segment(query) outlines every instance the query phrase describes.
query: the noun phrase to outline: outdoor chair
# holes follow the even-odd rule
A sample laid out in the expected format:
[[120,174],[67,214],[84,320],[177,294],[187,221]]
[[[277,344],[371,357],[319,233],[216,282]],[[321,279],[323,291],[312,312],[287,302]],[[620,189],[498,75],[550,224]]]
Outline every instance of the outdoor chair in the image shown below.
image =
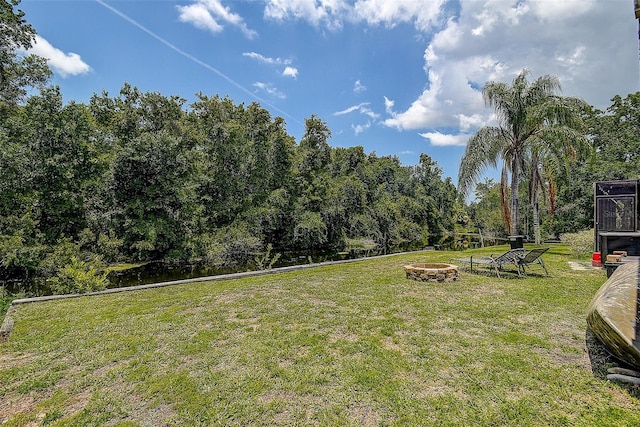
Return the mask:
[[473,272],[474,265],[483,265],[495,272],[499,279],[500,275],[499,271],[503,269],[504,266],[513,265],[516,269],[519,276],[521,275],[521,267],[519,263],[524,256],[524,249],[520,248],[518,249],[512,249],[498,256],[493,255],[489,256],[473,257],[473,256],[466,258],[452,258],[450,262],[455,262],[459,264],[463,267],[468,265],[471,272]]
[[518,264],[523,274],[526,274],[525,268],[534,265],[539,265],[544,271],[547,276],[550,276],[543,261],[541,255],[550,249],[548,248],[538,248],[532,249],[525,254],[523,258],[519,260]]

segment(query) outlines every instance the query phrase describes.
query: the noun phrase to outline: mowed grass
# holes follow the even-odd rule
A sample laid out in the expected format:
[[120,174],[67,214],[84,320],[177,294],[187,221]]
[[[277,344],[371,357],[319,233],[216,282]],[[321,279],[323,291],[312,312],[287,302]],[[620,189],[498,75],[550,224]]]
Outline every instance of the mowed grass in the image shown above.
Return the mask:
[[571,271],[567,247],[555,246],[543,256],[553,277],[532,274],[522,279],[507,273],[500,279],[487,274],[463,273],[461,281],[445,284],[421,283],[404,279],[403,265],[412,262],[448,261],[453,256],[505,251],[504,247],[464,252],[422,252],[243,279],[185,285],[16,306],[9,313],[16,323],[8,341],[0,345],[0,426],[36,425],[93,426],[276,426],[280,425],[367,426],[437,426],[640,425],[640,404],[634,392],[593,374],[585,339],[585,313],[592,296],[606,278],[605,271]]

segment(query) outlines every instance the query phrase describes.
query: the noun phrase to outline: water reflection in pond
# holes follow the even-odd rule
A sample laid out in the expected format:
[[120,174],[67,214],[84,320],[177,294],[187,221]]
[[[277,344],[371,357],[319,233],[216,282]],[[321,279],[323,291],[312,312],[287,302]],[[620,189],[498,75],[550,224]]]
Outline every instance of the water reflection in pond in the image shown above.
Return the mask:
[[[108,278],[110,283],[108,288],[124,287],[202,277],[258,270],[257,266],[253,263],[245,265],[230,267],[214,267],[201,264],[192,264],[160,262],[151,262],[134,267],[110,272]],[[284,253],[273,267],[274,268],[322,262],[362,258],[370,256],[380,255],[378,251],[368,250],[364,251],[352,250],[348,252],[333,253],[329,254],[323,253],[302,254],[298,253]]]

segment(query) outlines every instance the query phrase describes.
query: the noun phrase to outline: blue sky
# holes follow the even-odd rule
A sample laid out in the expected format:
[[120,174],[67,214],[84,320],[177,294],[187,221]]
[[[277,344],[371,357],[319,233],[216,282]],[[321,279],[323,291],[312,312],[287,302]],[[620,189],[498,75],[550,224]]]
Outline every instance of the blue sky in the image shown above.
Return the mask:
[[287,122],[287,130],[298,142],[304,131],[304,119],[316,114],[327,123],[333,134],[330,144],[337,147],[360,146],[379,155],[397,155],[404,165],[417,164],[420,153],[428,153],[455,182],[466,141],[481,126],[494,124],[492,111],[483,105],[480,89],[488,80],[509,82],[524,68],[529,68],[531,80],[546,73],[559,77],[565,96],[576,96],[603,110],[614,95],[624,96],[639,90],[638,25],[632,0],[456,0],[116,0],[23,0],[19,7],[39,34],[34,52],[49,59],[54,75],[53,83],[60,86],[66,101],[88,102],[91,96],[104,90],[114,97],[125,82],[147,91],[181,96],[191,103],[197,94],[228,96],[236,103],[257,102]]

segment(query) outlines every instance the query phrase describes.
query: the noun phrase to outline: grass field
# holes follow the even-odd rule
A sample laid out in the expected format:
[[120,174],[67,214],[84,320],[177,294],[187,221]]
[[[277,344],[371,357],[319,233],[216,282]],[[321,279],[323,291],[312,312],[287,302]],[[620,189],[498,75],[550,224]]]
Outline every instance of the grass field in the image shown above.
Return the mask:
[[[7,342],[0,344],[0,425],[101,426],[259,426],[295,425],[352,426],[541,426],[640,426],[640,402],[635,391],[610,382],[593,372],[585,337],[587,305],[606,277],[603,270],[579,271],[569,269],[568,248],[554,245],[543,257],[553,277],[479,274],[463,273],[460,281],[444,284],[406,281],[402,266],[410,262],[445,261],[461,253],[422,252],[258,277],[177,286],[14,306],[10,314],[16,324]],[[486,254],[489,249],[464,253]],[[500,253],[507,247],[491,248]]]

